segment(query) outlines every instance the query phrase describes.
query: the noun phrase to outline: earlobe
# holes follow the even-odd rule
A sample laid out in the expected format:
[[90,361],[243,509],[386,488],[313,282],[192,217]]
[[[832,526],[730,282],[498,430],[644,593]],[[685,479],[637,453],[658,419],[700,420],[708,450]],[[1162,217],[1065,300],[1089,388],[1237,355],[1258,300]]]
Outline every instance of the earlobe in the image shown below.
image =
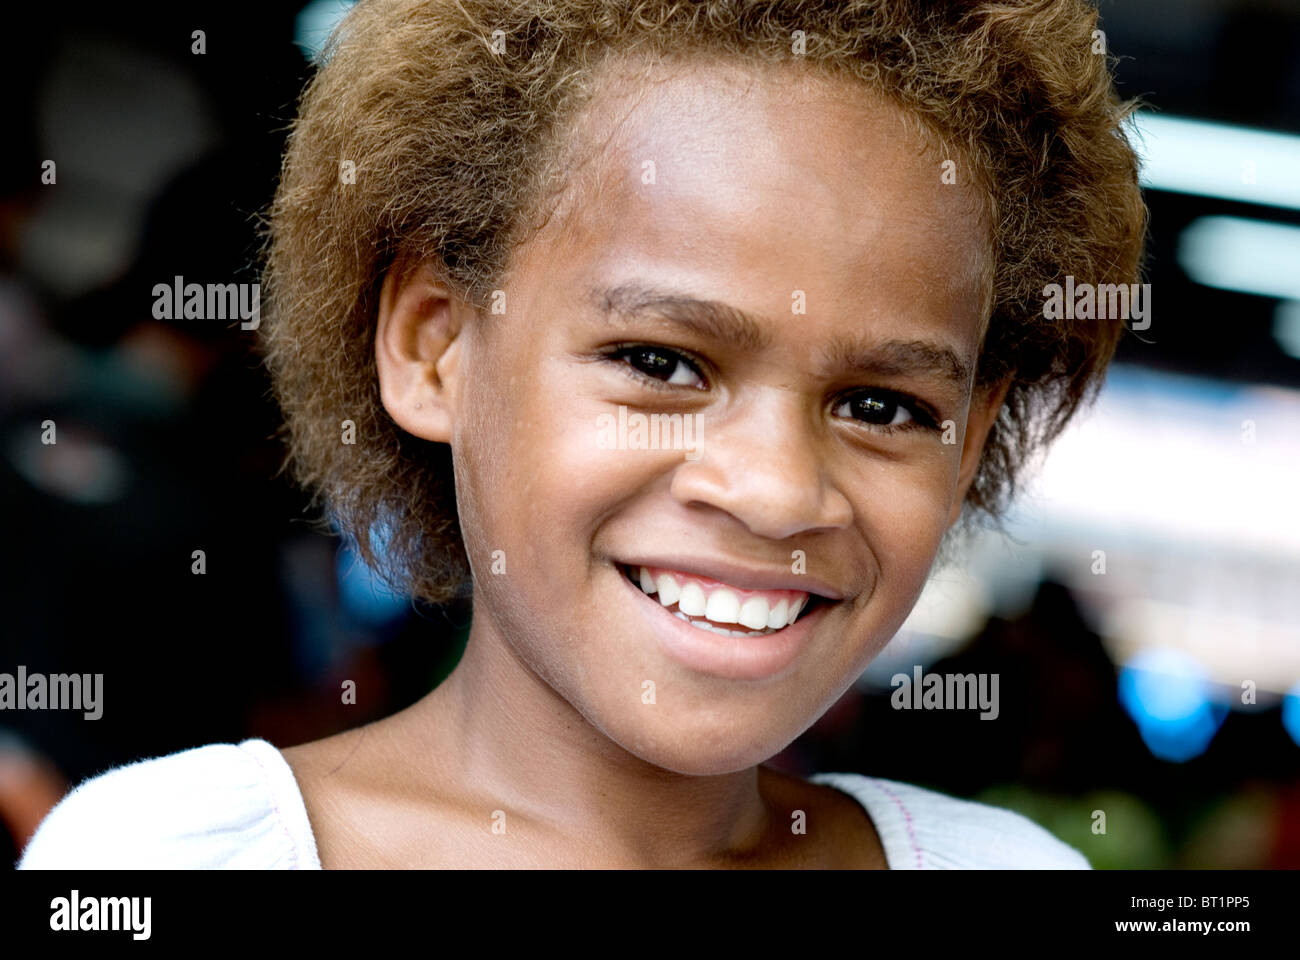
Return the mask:
[[975,477],[987,439],[1000,412],[1010,385],[1009,379],[978,392],[972,403],[962,450],[958,481],[947,524],[951,528],[960,517],[967,493]]
[[455,421],[464,305],[451,293],[428,264],[411,265],[398,262],[386,274],[380,292],[375,342],[376,365],[382,405],[400,427],[419,438],[437,442],[450,442]]

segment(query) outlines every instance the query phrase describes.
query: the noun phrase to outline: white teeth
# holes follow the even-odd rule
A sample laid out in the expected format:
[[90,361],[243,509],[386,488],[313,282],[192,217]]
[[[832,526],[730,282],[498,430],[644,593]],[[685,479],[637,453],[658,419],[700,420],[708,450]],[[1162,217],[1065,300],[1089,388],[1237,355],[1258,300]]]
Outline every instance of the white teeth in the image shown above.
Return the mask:
[[[694,582],[688,582],[682,587],[678,604],[679,610],[689,616],[704,616],[706,609],[706,598],[702,588]],[[662,579],[660,585],[662,594]]]
[[701,621],[690,621],[695,627],[726,636],[741,637],[748,637],[756,635],[740,631],[729,630]]
[[[724,588],[714,588],[707,595],[700,584],[689,580],[683,585],[669,573],[652,574],[649,568],[641,566],[635,575],[643,592],[658,595],[659,602],[665,607],[678,606],[674,615],[697,627],[725,635],[741,637],[761,635],[779,630],[794,623],[810,599],[807,593],[792,602],[783,597],[773,604],[764,596],[754,596],[744,600],[734,591]],[[728,630],[716,624],[736,623],[760,634]],[[711,622],[690,619],[701,616]]]
[[778,603],[771,607],[767,617],[766,626],[773,629],[779,629],[788,625],[787,614],[788,616],[789,603],[787,599],[782,598]]
[[[752,629],[763,629],[768,627],[769,607],[767,600],[761,597],[752,597],[744,602],[740,608],[738,620],[742,625]],[[712,605],[712,598],[710,598],[710,608]]]
[[753,633],[729,630],[701,620],[693,620],[679,610],[672,612],[674,616],[690,624],[694,627],[727,636],[742,637],[764,636],[774,632],[774,629],[766,629],[759,633]]
[[736,623],[740,621],[741,602],[738,596],[729,590],[715,588],[708,597],[704,616],[714,623]]

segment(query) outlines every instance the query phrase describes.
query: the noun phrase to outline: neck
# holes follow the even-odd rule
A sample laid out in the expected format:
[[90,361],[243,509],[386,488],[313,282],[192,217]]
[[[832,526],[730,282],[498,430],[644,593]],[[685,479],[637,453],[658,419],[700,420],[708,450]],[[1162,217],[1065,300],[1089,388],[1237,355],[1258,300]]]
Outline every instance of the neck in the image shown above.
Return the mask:
[[787,816],[765,796],[775,775],[758,765],[728,774],[701,776],[675,773],[642,760],[606,736],[529,667],[491,626],[491,617],[476,617],[464,656],[449,678],[406,713],[424,757],[437,758],[437,770],[429,769],[430,787],[470,811],[505,811],[506,822],[525,823],[595,865],[655,867],[732,866],[750,860],[789,833]]

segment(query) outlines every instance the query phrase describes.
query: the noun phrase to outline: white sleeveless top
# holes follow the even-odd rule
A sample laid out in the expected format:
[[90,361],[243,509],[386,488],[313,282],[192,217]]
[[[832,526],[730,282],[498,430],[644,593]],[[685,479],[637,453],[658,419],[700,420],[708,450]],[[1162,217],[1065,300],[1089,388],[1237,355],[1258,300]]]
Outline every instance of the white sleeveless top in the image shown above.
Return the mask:
[[[302,796],[292,771],[278,749],[263,739],[249,739],[237,744],[212,744],[115,768],[79,784],[45,817],[20,859],[18,869],[223,868],[246,869],[320,869],[321,865]],[[1082,855],[1021,815],[902,783],[850,773],[821,773],[808,779],[845,791],[863,806],[880,836],[889,869],[950,869],[981,868],[1090,869]]]

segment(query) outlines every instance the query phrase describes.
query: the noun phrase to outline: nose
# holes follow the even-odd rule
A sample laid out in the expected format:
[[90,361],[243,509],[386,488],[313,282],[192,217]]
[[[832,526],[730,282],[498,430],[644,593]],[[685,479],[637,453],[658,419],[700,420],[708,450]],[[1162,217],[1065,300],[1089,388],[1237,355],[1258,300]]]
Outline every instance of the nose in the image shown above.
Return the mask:
[[846,527],[852,523],[853,507],[829,475],[818,447],[816,427],[805,408],[794,398],[774,390],[770,396],[746,399],[743,409],[736,407],[724,414],[701,413],[701,457],[677,465],[669,488],[677,501],[685,505],[710,507],[730,513],[757,536],[780,541],[798,534]]

